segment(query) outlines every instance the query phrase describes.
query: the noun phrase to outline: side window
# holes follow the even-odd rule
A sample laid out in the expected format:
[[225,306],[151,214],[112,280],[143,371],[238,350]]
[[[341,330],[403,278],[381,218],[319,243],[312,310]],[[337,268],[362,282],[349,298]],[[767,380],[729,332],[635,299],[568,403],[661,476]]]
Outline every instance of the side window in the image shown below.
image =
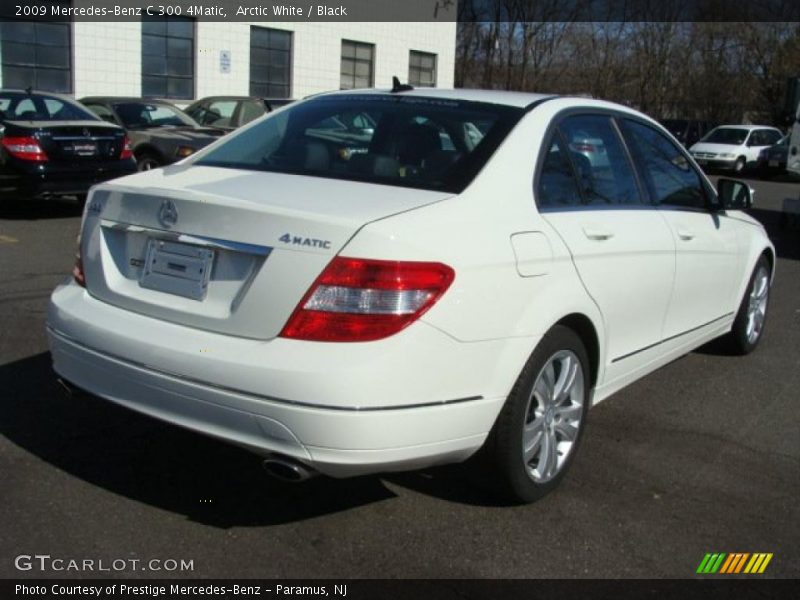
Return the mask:
[[706,201],[701,178],[688,161],[682,151],[665,136],[653,128],[635,121],[625,119],[621,121],[624,134],[638,167],[644,178],[653,202],[662,205],[696,208],[706,208]]
[[110,109],[103,105],[97,104],[86,104],[85,106],[92,112],[103,120],[108,122],[115,123],[116,121],[112,112]]
[[266,109],[262,101],[255,101],[247,100],[242,103],[239,116],[240,125],[243,125],[252,121],[266,113]]
[[560,139],[560,135],[556,133],[547,147],[546,154],[543,161],[538,181],[538,187],[536,191],[536,198],[539,208],[548,208],[572,206],[579,206],[582,202],[576,179],[566,151]]
[[763,130],[763,140],[765,145],[773,145],[777,143],[781,139],[782,135],[778,131],[770,130]]
[[559,126],[568,146],[569,154],[576,171],[585,203],[593,206],[639,204],[641,200],[634,170],[610,118],[599,115],[579,115],[565,118]]
[[234,100],[218,100],[212,102],[208,105],[200,123],[204,125],[224,127],[231,126],[231,119],[238,103]]

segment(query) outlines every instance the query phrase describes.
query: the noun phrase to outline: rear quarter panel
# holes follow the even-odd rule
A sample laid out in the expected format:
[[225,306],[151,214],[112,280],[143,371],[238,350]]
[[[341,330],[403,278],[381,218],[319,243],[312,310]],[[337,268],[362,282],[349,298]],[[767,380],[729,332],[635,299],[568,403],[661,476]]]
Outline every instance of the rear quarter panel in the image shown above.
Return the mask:
[[[519,123],[471,185],[460,195],[441,202],[368,224],[341,251],[341,255],[392,260],[439,261],[455,269],[455,280],[445,295],[421,319],[463,343],[502,339],[515,340],[513,356],[504,357],[510,367],[505,375],[514,379],[544,333],[565,316],[575,313],[586,315],[594,325],[600,341],[604,340],[602,316],[580,282],[567,247],[536,210],[533,194],[533,178],[540,145],[551,115],[564,107],[560,101],[551,101],[536,109]],[[525,269],[519,269],[512,241],[512,235],[529,232],[544,235],[548,243],[540,245],[543,255],[526,257]],[[538,274],[534,276],[522,276],[519,271]],[[601,342],[600,349],[602,366],[604,350]]]

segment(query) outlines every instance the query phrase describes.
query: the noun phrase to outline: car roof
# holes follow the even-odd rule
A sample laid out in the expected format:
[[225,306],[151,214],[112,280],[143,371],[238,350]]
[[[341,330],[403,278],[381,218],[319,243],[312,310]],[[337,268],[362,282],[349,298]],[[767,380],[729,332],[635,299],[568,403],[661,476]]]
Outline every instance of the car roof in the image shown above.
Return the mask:
[[34,89],[29,92],[27,90],[11,88],[0,88],[0,94],[9,94],[25,96],[28,95],[52,97],[73,102],[77,102],[75,99],[68,95],[45,91],[36,90]]
[[231,95],[212,95],[199,98],[193,102],[193,104],[198,102],[212,100],[261,100],[265,98],[257,96]]
[[79,102],[90,102],[113,103],[127,102],[136,103],[157,103],[174,105],[172,101],[154,98],[128,97],[124,96],[87,96],[79,99]]
[[448,89],[424,87],[405,91],[393,92],[389,89],[374,89],[376,88],[337,91],[320,94],[325,96],[363,94],[393,94],[411,97],[418,97],[479,102],[504,105],[515,107],[525,108],[544,99],[554,97],[554,95],[523,92],[517,92],[494,90],[460,89]]

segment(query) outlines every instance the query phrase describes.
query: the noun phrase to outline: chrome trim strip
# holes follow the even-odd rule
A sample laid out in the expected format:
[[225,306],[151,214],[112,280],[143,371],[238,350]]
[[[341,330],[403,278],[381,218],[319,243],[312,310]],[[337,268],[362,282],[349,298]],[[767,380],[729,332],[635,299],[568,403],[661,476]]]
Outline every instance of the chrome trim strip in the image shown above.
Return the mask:
[[88,141],[111,140],[123,140],[122,136],[118,137],[108,136],[54,136],[50,139],[57,141],[68,141],[81,140]]
[[[349,407],[333,406],[273,397],[241,390],[226,386],[211,383],[191,377],[168,371],[102,351],[88,346],[75,340],[69,336],[54,329],[48,325],[47,332],[75,346],[109,359],[188,383],[201,385],[208,388],[266,401],[307,408],[349,412],[368,412],[446,406],[464,402],[485,399],[480,395],[450,400],[403,405],[395,405],[379,407]],[[76,387],[81,388],[76,383],[69,382]]]
[[734,314],[732,311],[708,322],[680,333],[676,334],[632,352],[613,359],[612,363],[620,361],[660,345],[711,325]]
[[143,233],[153,238],[170,241],[198,245],[244,253],[265,256],[269,255],[273,248],[271,247],[201,236],[150,228],[142,226],[101,219],[100,224],[102,228],[139,233]]

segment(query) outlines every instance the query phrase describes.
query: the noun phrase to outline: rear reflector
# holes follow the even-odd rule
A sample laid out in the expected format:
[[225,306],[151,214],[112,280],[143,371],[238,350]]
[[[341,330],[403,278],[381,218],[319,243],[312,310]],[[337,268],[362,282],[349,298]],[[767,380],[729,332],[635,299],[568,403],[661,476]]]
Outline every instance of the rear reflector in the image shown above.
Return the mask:
[[440,263],[374,260],[336,257],[326,268],[301,301],[281,333],[281,337],[313,341],[345,342],[372,341],[393,335],[416,320],[430,308],[449,287],[455,276],[452,268]]
[[43,151],[37,139],[33,137],[6,137],[2,139],[2,144],[8,153],[18,159],[37,162],[44,162],[48,160],[47,154]]

